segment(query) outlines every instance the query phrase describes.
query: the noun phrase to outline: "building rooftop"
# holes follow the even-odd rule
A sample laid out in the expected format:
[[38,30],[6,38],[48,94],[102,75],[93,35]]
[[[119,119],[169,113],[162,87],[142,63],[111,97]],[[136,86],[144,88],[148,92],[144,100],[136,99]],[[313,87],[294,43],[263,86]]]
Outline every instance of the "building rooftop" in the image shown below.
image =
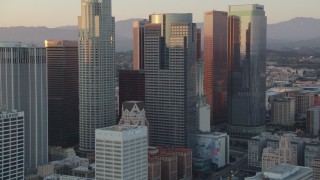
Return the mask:
[[312,169],[308,167],[304,167],[291,165],[287,164],[283,164],[268,169],[265,171],[261,173],[257,173],[257,175],[252,177],[246,178],[246,180],[258,180],[262,179],[267,178],[270,180],[298,180],[302,178],[306,178],[307,176],[311,176],[312,178]]
[[160,160],[158,159],[152,158],[148,158],[148,163],[153,163],[160,162]]
[[73,170],[77,171],[88,172],[95,171],[95,164],[91,164],[89,165],[82,165],[78,167],[73,169]]
[[131,130],[137,129],[141,128],[141,126],[129,125],[114,125],[116,126],[112,126],[98,129],[96,130],[106,130],[120,132]]
[[227,136],[227,133],[223,132],[200,132],[195,135],[197,136],[212,137],[218,138],[222,137]]

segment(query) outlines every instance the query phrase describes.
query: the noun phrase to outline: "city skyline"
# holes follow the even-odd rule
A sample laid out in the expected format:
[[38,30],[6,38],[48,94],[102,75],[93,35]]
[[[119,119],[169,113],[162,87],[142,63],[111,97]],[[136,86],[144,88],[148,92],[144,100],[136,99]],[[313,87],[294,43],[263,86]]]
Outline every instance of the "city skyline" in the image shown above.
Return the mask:
[[[140,0],[142,3],[136,3],[136,1],[123,0],[113,1],[113,14],[116,18],[116,21],[124,20],[132,18],[142,18],[154,13],[170,13],[174,12],[179,13],[193,13],[194,17],[194,22],[203,22],[204,12],[212,10],[227,11],[228,5],[251,4],[263,4],[267,12],[268,20],[269,24],[277,23],[291,19],[295,17],[307,17],[320,18],[317,7],[320,5],[320,2],[316,0],[310,0],[308,3],[296,1],[294,6],[285,6],[288,4],[293,4],[291,0],[287,0],[277,1],[273,0],[269,1],[261,0],[232,0],[220,2],[215,1],[207,2],[209,1],[201,0],[196,2],[189,0],[182,3],[177,2],[177,3],[181,4],[177,10],[176,6],[171,6],[169,0],[164,0],[156,2],[145,0]],[[0,10],[0,23],[1,27],[16,26],[39,26],[56,27],[77,24],[77,18],[81,13],[81,7],[79,4],[80,0],[70,0],[66,1],[58,0],[53,1],[45,0],[40,2],[36,0],[23,1],[11,0],[11,1],[3,1]],[[20,15],[25,14],[22,22]],[[286,7],[286,13],[283,13],[283,7]],[[144,4],[144,6],[149,8],[141,8],[141,4]],[[299,16],[295,13],[299,11]],[[62,2],[65,6],[61,6]],[[10,17],[6,15],[10,13]]]

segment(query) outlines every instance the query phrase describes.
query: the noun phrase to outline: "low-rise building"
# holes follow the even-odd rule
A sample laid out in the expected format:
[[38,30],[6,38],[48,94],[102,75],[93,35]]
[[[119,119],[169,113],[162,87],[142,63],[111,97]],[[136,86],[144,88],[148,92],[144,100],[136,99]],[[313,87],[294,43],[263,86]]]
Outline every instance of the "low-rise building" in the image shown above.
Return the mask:
[[77,156],[76,155],[76,154],[73,148],[65,148],[57,146],[49,146],[49,161],[53,161],[62,160],[68,158]]
[[152,158],[149,158],[148,161],[148,180],[161,180],[161,160]]
[[313,176],[314,180],[320,180],[320,157],[318,157],[314,159],[312,163],[313,172]]
[[262,163],[262,154],[265,147],[266,149],[267,144],[267,140],[265,137],[259,136],[255,136],[257,137],[254,137],[248,141],[248,166],[250,167],[261,168],[262,166],[261,161]]
[[313,173],[312,169],[308,167],[304,167],[291,165],[286,164],[282,164],[268,169],[260,173],[257,173],[256,176],[250,177],[245,178],[245,180],[313,180]]
[[314,159],[320,156],[320,143],[319,141],[315,141],[311,143],[307,143],[305,147],[304,154],[304,166],[308,167],[312,167],[312,163]]
[[176,155],[177,157],[177,167],[178,179],[189,180],[193,179],[192,178],[192,151],[191,149],[181,148],[160,147],[158,147],[161,154],[162,153],[171,153]]
[[295,92],[293,94],[294,99],[295,97],[295,105],[296,103],[295,109],[297,110],[295,110],[297,114],[306,114],[308,109],[313,108],[314,106],[314,94],[316,94],[312,91],[301,90],[303,91]]
[[178,178],[178,171],[177,166],[178,159],[176,154],[170,153],[159,152],[159,149],[155,148],[149,148],[149,158],[161,160],[161,177],[162,179],[171,180],[177,180]]
[[291,145],[291,141],[290,137],[286,136],[282,136],[279,143],[279,147],[277,148],[268,147],[263,150],[262,159],[262,171],[264,171],[268,169],[276,166],[282,164],[288,164],[297,165],[294,159],[293,149]]
[[195,135],[196,139],[196,143],[194,157],[197,158],[201,159],[210,160],[211,162],[215,167],[216,168],[220,168],[225,166],[230,163],[229,162],[229,135],[226,134],[228,133],[212,132],[206,133],[202,132],[204,133],[199,133]]
[[320,141],[318,140],[313,138],[305,137],[299,137],[294,133],[290,132],[292,133],[285,132],[277,134],[273,134],[268,132],[264,132],[259,136],[257,136],[248,141],[248,166],[254,168],[261,168],[262,164],[261,165],[262,153],[264,148],[269,147],[276,149],[279,147],[279,142],[282,136],[286,136],[289,137],[291,144],[292,149],[293,147],[293,160],[294,164],[296,164],[300,166],[304,166],[305,161],[304,160],[305,148],[305,144],[310,144]]
[[80,166],[76,168],[72,169],[72,175],[76,177],[91,178],[95,178],[95,164],[91,164],[91,165],[84,166]]
[[275,125],[284,126],[293,126],[295,122],[295,99],[292,97],[280,97],[282,98],[278,98],[273,101],[271,111],[271,124]]
[[317,136],[319,135],[320,127],[320,106],[318,106],[307,110],[307,114],[306,129],[306,133],[310,135]]
[[38,166],[38,169],[37,174],[42,177],[45,177],[51,174],[71,175],[73,175],[73,169],[77,168],[80,166],[84,166],[88,167],[89,165],[89,160],[85,158],[81,158],[77,156],[69,158],[67,158],[59,161],[55,161],[51,162],[48,164]]

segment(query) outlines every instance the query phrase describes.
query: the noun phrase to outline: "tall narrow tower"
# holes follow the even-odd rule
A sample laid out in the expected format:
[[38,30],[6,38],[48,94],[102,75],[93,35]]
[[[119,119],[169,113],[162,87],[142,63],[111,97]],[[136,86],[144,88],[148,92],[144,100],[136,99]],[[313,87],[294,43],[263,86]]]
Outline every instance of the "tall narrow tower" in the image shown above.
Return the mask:
[[227,12],[217,11],[209,11],[204,14],[204,89],[206,97],[207,102],[210,106],[211,116],[210,115],[211,125],[214,125],[227,122],[227,61],[227,18]]
[[95,145],[95,129],[115,125],[116,121],[115,92],[115,44],[114,40],[115,34],[115,21],[111,14],[111,0],[82,0],[81,2],[82,16],[79,17],[79,26],[78,24],[79,34],[78,46],[79,54],[79,105],[80,127],[80,151],[94,151]]

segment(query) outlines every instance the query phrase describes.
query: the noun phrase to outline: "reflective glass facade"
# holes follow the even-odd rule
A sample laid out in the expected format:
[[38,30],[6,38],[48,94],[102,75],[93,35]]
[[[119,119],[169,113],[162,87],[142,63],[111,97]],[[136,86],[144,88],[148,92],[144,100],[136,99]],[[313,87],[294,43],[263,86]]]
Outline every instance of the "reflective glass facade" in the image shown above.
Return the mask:
[[266,77],[266,26],[267,20],[263,6],[254,4],[255,5],[248,5],[230,6],[229,9],[228,36],[228,56],[229,98],[228,111],[230,127],[229,130],[231,135],[241,137],[249,137],[254,136],[259,133],[254,130],[255,128],[261,130],[265,123],[265,93],[266,87],[265,83]]
[[78,82],[79,74],[78,70],[79,65],[78,60],[78,46],[77,41],[67,41],[63,40],[61,41],[45,41],[46,48],[48,80],[48,134],[49,146],[55,146],[70,147],[76,145],[79,141],[79,93]]

